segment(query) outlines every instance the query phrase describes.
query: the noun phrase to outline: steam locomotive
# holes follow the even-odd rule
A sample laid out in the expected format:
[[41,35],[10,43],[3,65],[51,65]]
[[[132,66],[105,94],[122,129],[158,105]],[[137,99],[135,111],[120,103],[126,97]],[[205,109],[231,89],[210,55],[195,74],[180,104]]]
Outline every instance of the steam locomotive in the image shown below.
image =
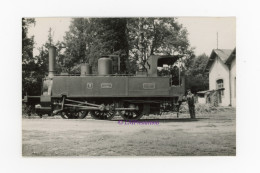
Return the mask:
[[179,76],[181,82],[177,85],[172,85],[172,76],[159,76],[157,68],[161,67],[165,64],[172,65],[180,58],[177,56],[165,56],[153,55],[149,57],[146,64],[148,70],[144,72],[138,72],[134,75],[118,74],[117,73],[120,69],[120,58],[115,56],[104,56],[98,59],[98,74],[92,74],[91,67],[87,64],[81,64],[81,71],[79,75],[69,74],[56,74],[55,69],[55,65],[56,47],[49,47],[49,75],[43,79],[41,96],[24,96],[24,102],[29,103],[36,99],[39,99],[40,104],[35,105],[35,110],[40,116],[44,114],[55,115],[59,115],[65,119],[83,119],[89,114],[95,119],[111,120],[115,116],[120,116],[126,120],[139,120],[143,115],[156,114],[160,114],[163,112],[174,111],[178,112],[178,108],[181,102],[180,101],[185,92],[185,83],[184,76]]

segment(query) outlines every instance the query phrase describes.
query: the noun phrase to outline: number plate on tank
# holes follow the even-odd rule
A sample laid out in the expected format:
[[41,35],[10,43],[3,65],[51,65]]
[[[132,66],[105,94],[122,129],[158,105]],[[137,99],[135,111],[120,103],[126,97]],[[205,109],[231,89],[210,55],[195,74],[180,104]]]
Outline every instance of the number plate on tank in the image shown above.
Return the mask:
[[155,89],[155,83],[143,83],[143,89]]
[[93,87],[93,83],[89,83],[88,81],[87,85],[87,89],[92,89]]
[[112,83],[101,83],[101,88],[112,88]]

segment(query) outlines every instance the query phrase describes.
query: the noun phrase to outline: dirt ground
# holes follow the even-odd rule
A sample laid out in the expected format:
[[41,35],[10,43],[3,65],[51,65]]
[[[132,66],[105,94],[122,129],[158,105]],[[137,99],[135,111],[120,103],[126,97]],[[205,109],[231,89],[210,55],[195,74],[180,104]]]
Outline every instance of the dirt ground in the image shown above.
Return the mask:
[[[189,119],[187,115],[183,115],[179,118],[176,118],[176,115],[150,116],[140,120],[142,123],[131,124],[128,122],[123,122],[116,120],[111,121],[95,120],[89,118],[82,120],[65,120],[58,117],[54,118],[44,117],[42,119],[36,118],[31,119],[25,118],[22,119],[22,155],[25,156],[236,156],[236,118],[234,110],[233,112],[197,116],[196,120]],[[153,124],[150,122],[155,122],[158,124]]]

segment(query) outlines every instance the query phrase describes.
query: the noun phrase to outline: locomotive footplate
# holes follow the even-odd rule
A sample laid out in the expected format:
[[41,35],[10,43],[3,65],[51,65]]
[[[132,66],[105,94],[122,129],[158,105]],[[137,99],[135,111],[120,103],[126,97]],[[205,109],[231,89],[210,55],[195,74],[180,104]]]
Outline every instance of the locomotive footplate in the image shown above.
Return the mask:
[[147,103],[161,103],[162,101],[157,100],[159,101],[153,100],[124,100],[124,102],[133,103],[139,104],[140,102],[140,104]]

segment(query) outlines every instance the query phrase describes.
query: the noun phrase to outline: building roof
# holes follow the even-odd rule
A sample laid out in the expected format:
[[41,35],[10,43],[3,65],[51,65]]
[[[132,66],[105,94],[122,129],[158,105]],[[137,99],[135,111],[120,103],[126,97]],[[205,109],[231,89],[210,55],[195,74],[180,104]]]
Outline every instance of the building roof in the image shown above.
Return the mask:
[[221,90],[225,90],[225,88],[221,88],[217,89],[210,90],[200,91],[196,93],[198,94],[207,94],[212,92]]
[[196,92],[199,94],[204,94],[210,91],[208,90],[204,90],[206,91],[202,91]]
[[231,63],[236,57],[236,47],[232,52],[231,54],[226,61],[225,64],[231,64]]
[[213,49],[208,61],[204,71],[207,72],[208,72],[216,57],[217,55],[223,63],[226,63],[227,60],[230,56],[232,52],[232,49]]
[[232,51],[231,49],[214,49],[215,52],[224,63],[225,63],[229,56],[231,55]]

